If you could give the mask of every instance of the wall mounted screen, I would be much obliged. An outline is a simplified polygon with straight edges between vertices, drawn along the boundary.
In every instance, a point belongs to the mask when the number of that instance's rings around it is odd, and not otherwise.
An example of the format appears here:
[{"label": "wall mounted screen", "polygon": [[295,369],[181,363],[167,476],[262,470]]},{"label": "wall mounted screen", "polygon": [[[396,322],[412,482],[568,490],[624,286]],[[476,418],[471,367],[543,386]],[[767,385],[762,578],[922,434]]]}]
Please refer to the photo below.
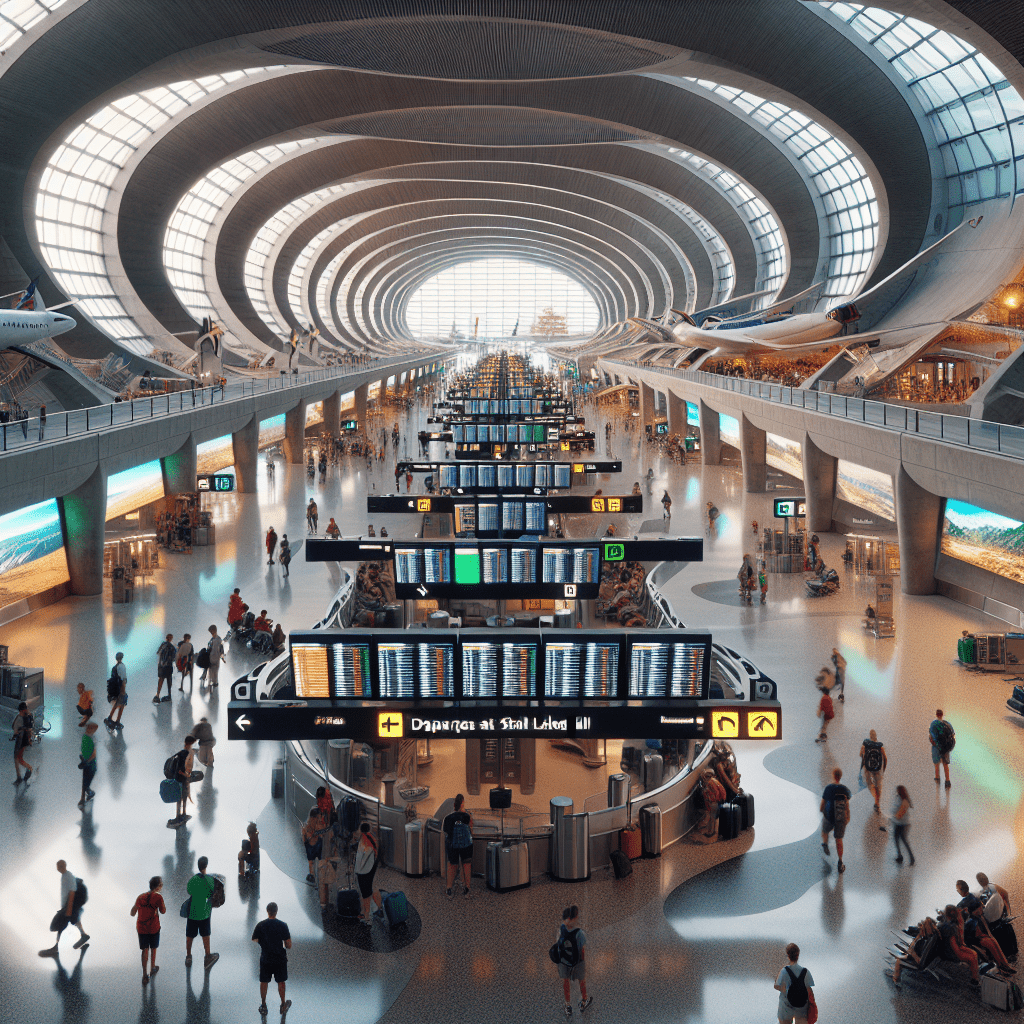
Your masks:
[{"label": "wall mounted screen", "polygon": [[778,435],[766,433],[766,460],[768,465],[798,479],[803,480],[802,452],[800,443]]},{"label": "wall mounted screen", "polygon": [[838,497],[850,503],[890,522],[895,522],[894,499],[891,475],[887,474],[843,460],[838,460],[836,493]]},{"label": "wall mounted screen", "polygon": [[948,556],[961,560],[1024,585],[1024,523],[960,501],[947,500],[941,542],[941,551]]}]

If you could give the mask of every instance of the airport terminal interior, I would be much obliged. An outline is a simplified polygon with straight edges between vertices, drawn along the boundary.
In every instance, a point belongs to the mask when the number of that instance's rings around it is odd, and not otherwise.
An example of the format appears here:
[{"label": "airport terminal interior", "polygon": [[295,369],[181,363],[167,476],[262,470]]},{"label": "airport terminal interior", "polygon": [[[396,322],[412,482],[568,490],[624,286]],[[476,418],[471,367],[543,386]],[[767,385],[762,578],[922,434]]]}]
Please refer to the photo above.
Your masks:
[{"label": "airport terminal interior", "polygon": [[[1024,887],[1024,214],[1024,44],[1014,0],[692,2],[507,0],[286,1],[0,0],[0,721],[11,726],[11,783],[0,816],[0,1004],[17,1023],[320,1021],[393,1024],[569,1020],[742,1024],[809,1016],[786,949],[793,942],[822,1021],[907,1024],[997,1020],[1024,1010],[1016,954]],[[148,966],[150,887],[159,884],[166,910]],[[272,902],[292,937],[288,953],[262,928]]]}]

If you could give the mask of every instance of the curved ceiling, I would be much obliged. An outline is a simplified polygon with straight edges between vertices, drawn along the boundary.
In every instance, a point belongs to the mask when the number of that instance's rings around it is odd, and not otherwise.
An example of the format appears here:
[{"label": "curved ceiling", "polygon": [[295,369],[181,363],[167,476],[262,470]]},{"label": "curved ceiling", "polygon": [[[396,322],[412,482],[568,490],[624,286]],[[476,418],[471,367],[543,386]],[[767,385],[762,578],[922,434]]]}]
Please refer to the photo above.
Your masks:
[{"label": "curved ceiling", "polygon": [[[1020,25],[1017,0],[973,4],[942,0],[886,0],[877,35],[861,5],[780,0],[668,5],[662,0],[478,0],[467,17],[463,0],[354,0],[342,6],[322,0],[204,0],[201,16],[188,17],[162,0],[48,0],[35,15],[7,18],[7,50],[0,58],[5,145],[0,153],[0,234],[10,257],[0,264],[5,292],[40,274],[44,297],[81,300],[82,323],[63,340],[77,355],[116,350],[183,352],[175,337],[195,329],[198,315],[218,316],[238,346],[257,353],[280,346],[285,329],[314,322],[326,339],[352,351],[408,342],[404,311],[414,289],[439,270],[465,260],[512,255],[572,276],[595,298],[604,328],[623,318],[697,309],[756,292],[762,305],[820,284],[824,304],[880,282],[961,220],[973,200],[1016,195],[1024,143]],[[948,92],[969,63],[977,69],[943,111],[934,105],[933,71]],[[946,55],[918,73],[926,47]],[[985,113],[969,91],[984,76]],[[894,53],[892,40],[907,38],[910,55]]]}]

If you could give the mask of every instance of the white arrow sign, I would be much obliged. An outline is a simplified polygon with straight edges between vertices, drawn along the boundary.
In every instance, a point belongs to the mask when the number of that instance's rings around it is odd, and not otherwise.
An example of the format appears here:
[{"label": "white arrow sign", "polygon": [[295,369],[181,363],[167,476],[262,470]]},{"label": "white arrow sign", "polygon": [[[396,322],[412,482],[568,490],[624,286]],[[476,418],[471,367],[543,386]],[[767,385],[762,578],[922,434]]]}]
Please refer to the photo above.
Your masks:
[{"label": "white arrow sign", "polygon": [[420,596],[425,596],[429,593],[427,589],[422,583],[416,591],[422,595]]},{"label": "white arrow sign", "polygon": [[236,720],[236,725],[240,730],[245,731],[246,727],[252,724],[251,720],[243,715]]}]

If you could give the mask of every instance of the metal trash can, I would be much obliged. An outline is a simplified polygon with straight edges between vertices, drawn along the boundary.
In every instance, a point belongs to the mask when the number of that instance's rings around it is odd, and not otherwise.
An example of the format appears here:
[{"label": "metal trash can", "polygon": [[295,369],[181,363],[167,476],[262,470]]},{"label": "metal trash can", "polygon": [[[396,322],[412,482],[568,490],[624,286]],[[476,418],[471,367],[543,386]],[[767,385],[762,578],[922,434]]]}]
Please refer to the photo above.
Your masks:
[{"label": "metal trash can", "polygon": [[405,844],[405,874],[410,877],[422,877],[425,873],[425,868],[423,824],[420,820],[406,823],[404,832]]},{"label": "metal trash can", "polygon": [[642,847],[644,856],[656,857],[661,855],[663,843],[662,834],[662,808],[657,804],[653,803],[642,806],[639,812],[639,824],[641,832]]},{"label": "metal trash can", "polygon": [[608,776],[607,793],[607,799],[608,807],[624,806],[627,802],[630,788],[630,780],[628,775],[624,773],[615,773]]},{"label": "metal trash can", "polygon": [[645,792],[649,792],[660,787],[663,781],[664,767],[664,761],[661,754],[649,753],[643,755],[643,775]]},{"label": "metal trash can", "polygon": [[393,807],[396,806],[395,799],[395,790],[398,780],[396,774],[390,773],[383,777],[382,782],[384,793],[384,802],[385,806]]},{"label": "metal trash can", "polygon": [[550,842],[551,859],[550,866],[552,876],[557,880],[569,881],[586,880],[590,875],[589,850],[589,816],[585,813],[573,813],[573,802],[569,797],[556,796],[550,802],[550,813],[553,830]]}]

